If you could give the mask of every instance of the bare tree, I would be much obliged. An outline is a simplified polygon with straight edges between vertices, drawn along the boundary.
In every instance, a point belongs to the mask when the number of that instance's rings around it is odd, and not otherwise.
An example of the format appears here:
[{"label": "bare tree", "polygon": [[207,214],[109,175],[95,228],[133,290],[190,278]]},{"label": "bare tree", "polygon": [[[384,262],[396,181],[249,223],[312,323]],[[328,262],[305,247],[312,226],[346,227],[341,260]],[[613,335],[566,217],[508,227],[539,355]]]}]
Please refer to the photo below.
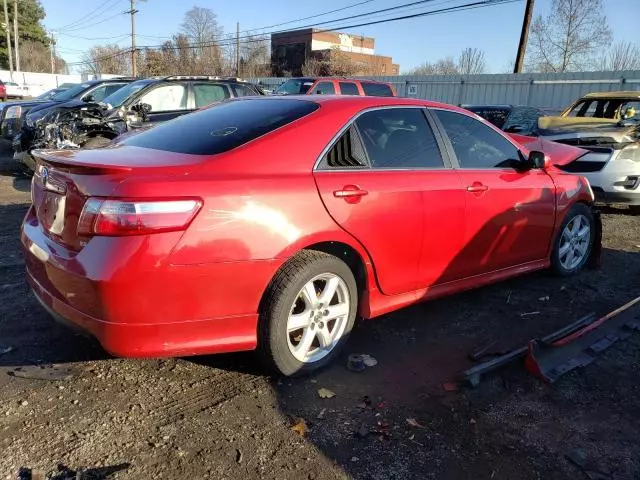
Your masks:
[{"label": "bare tree", "polygon": [[479,74],[485,72],[486,66],[485,55],[483,51],[476,48],[467,48],[462,51],[459,58],[457,67],[460,74]]},{"label": "bare tree", "polygon": [[325,62],[315,57],[308,57],[302,67],[302,76],[322,76],[324,71],[326,71],[326,67]]},{"label": "bare tree", "polygon": [[195,6],[187,12],[181,25],[181,32],[191,40],[197,48],[198,53],[202,53],[204,48],[201,44],[213,44],[222,36],[223,31],[218,23],[216,14],[210,9]]},{"label": "bare tree", "polygon": [[555,72],[578,71],[587,69],[594,64],[594,58],[599,50],[610,45],[612,36],[603,8],[603,0],[553,0],[551,13],[544,19],[539,15],[532,25],[529,44],[531,69],[544,72]]},{"label": "bare tree", "polygon": [[270,43],[268,38],[264,36],[250,36],[241,43],[240,50],[240,74],[244,77],[256,77],[269,75],[271,70],[270,63]]},{"label": "bare tree", "polygon": [[601,60],[601,69],[607,71],[616,71],[640,69],[640,45],[629,42],[618,42],[612,46],[605,56]]},{"label": "bare tree", "polygon": [[130,49],[124,49],[115,44],[92,47],[89,51],[84,53],[82,57],[82,67],[84,71],[95,75],[104,73],[109,74],[117,74],[126,75],[131,73]]}]

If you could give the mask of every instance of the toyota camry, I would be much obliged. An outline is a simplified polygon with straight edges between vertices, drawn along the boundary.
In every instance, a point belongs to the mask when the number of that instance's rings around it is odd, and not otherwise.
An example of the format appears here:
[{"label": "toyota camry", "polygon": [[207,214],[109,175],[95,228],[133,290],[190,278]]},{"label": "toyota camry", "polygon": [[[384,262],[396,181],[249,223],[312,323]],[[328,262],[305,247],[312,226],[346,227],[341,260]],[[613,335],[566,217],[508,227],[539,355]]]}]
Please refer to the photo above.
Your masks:
[{"label": "toyota camry", "polygon": [[347,339],[357,317],[370,319],[414,303],[546,268],[562,276],[576,273],[593,260],[599,249],[601,223],[592,208],[593,194],[586,179],[556,169],[588,152],[578,148],[502,132],[472,113],[453,106],[413,99],[368,97],[293,97],[234,99],[176,119],[101,149],[33,152],[37,162],[32,185],[32,203],[21,229],[28,279],[40,303],[56,318],[92,333],[111,354],[127,357],[182,356],[257,349],[267,366],[285,375],[310,372],[333,360]]}]

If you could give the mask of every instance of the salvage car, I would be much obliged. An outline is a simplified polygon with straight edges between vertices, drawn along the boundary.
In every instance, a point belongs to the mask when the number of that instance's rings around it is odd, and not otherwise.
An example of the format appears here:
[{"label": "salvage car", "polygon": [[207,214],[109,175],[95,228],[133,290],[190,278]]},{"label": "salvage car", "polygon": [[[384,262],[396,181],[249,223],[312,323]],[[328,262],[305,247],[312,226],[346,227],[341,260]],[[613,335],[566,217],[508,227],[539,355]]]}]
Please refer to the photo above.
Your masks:
[{"label": "salvage car", "polygon": [[[2,108],[0,112],[0,139],[12,144],[14,134],[19,131],[22,119],[22,114],[28,112],[28,108],[25,101],[15,101],[2,104]],[[71,87],[71,85],[66,87],[62,86],[49,90],[34,98],[31,105],[54,101],[57,96]],[[7,110],[11,107],[16,107],[9,110]]]},{"label": "salvage car", "polygon": [[35,151],[36,169],[32,183],[32,202],[20,231],[29,282],[41,304],[56,318],[90,332],[114,355],[128,357],[168,357],[258,349],[266,365],[285,375],[309,373],[334,359],[352,331],[356,317],[372,318],[412,304],[545,268],[565,276],[578,272],[599,253],[601,229],[588,181],[557,169],[586,152],[582,149],[524,136],[511,137],[475,115],[457,107],[414,99],[330,96],[264,96],[229,100],[165,123],[102,149]]},{"label": "salvage car", "polygon": [[568,107],[557,117],[544,117],[539,119],[539,134],[550,140],[587,149],[589,154],[570,164],[560,167],[565,171],[585,176],[589,181],[598,201],[605,204],[626,204],[632,212],[640,214],[640,92],[636,91],[591,93],[578,100]]},{"label": "salvage car", "polygon": [[120,89],[100,102],[68,102],[43,110],[33,111],[26,115],[19,142],[14,141],[14,150],[21,152],[23,161],[28,168],[34,169],[33,159],[29,152],[33,149],[44,148],[97,148],[105,146],[122,133],[142,128],[147,129],[159,123],[184,115],[209,104],[235,97],[264,95],[257,86],[236,78],[228,78],[205,76],[170,76],[137,80]]},{"label": "salvage car", "polygon": [[[8,104],[1,119],[2,133],[0,139],[12,143],[15,151],[15,144],[21,145],[22,141],[27,141],[20,138],[22,126],[27,113],[40,111],[43,116],[49,108],[56,105],[72,101],[85,102],[101,101],[107,96],[133,81],[133,78],[117,77],[118,78],[87,81],[69,88],[50,99],[35,99]],[[13,157],[21,160],[22,156],[18,154]]]},{"label": "salvage car", "polygon": [[464,108],[480,116],[494,125],[508,133],[518,133],[524,135],[533,135],[537,134],[539,118],[551,114],[539,108],[526,106],[502,105],[460,105]]},{"label": "salvage car", "polygon": [[301,94],[310,95],[322,94],[327,95],[333,94],[340,95],[367,96],[396,96],[396,91],[390,83],[367,80],[363,80],[341,77],[336,78],[330,77],[302,77],[288,79],[275,90],[274,94],[279,95],[297,95]]}]

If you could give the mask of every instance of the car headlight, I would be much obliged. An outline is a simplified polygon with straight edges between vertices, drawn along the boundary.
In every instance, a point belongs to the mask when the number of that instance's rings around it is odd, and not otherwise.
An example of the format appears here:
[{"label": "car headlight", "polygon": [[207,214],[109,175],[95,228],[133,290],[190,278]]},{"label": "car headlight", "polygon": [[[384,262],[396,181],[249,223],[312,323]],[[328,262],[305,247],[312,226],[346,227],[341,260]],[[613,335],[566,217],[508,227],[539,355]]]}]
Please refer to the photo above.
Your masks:
[{"label": "car headlight", "polygon": [[629,160],[637,162],[640,162],[640,144],[636,143],[632,144],[626,146],[622,149],[617,157],[617,160]]},{"label": "car headlight", "polygon": [[18,106],[12,106],[7,109],[7,111],[5,117],[7,119],[18,118],[21,116],[22,112],[22,107]]}]

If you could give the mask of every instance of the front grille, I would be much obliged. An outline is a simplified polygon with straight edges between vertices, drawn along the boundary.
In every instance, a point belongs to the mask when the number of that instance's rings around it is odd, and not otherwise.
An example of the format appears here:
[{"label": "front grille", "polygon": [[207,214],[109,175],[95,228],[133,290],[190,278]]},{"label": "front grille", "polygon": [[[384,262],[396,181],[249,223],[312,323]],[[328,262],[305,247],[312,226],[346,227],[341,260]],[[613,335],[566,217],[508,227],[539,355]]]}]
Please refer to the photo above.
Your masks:
[{"label": "front grille", "polygon": [[569,164],[561,166],[558,166],[558,168],[564,171],[571,173],[589,173],[596,172],[602,170],[605,166],[607,162],[603,162],[583,161],[578,160]]},{"label": "front grille", "polygon": [[616,142],[614,138],[610,137],[575,137],[577,138],[558,139],[553,141],[560,143],[574,146],[585,147],[591,147],[589,146],[597,147],[598,145],[609,144],[615,144]]}]

